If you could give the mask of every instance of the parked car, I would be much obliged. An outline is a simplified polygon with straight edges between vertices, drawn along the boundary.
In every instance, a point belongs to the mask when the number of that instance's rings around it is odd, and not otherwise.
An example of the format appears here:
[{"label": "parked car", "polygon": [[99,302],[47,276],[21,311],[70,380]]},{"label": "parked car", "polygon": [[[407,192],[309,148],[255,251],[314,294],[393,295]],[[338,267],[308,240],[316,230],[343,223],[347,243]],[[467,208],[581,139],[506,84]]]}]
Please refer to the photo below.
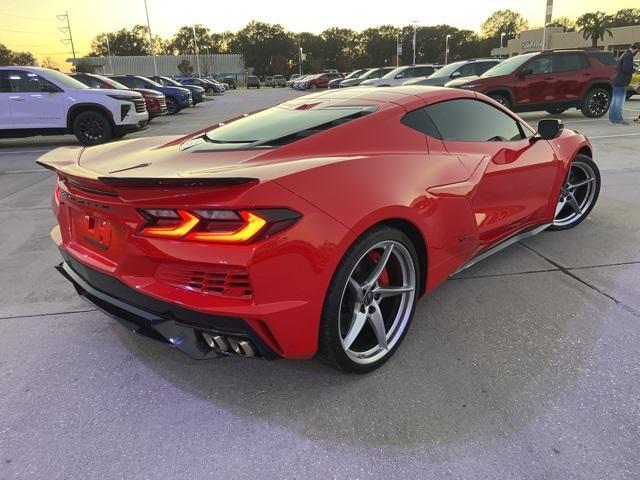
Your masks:
[{"label": "parked car", "polygon": [[474,59],[455,62],[447,65],[439,69],[429,76],[422,78],[414,78],[404,82],[402,85],[416,85],[439,86],[443,86],[448,82],[454,79],[458,79],[481,75],[489,69],[501,62],[501,59],[491,58],[482,58],[480,59]]},{"label": "parked car", "polygon": [[206,99],[205,94],[206,92],[204,88],[199,86],[193,85],[185,85],[181,84],[175,80],[165,76],[153,76],[148,78],[166,87],[173,86],[175,87],[186,88],[191,92],[194,105],[204,102]]},{"label": "parked car", "polygon": [[634,61],[634,71],[627,95],[627,99],[628,99],[637,94],[640,94],[640,61]]},{"label": "parked car", "polygon": [[343,79],[343,74],[336,72],[330,72],[328,73],[323,73],[315,76],[300,83],[300,88],[303,90],[311,90],[319,88],[327,88],[328,83],[332,80],[337,79]]},{"label": "parked car", "polygon": [[346,80],[341,81],[338,88],[343,88],[356,86],[360,85],[363,81],[371,79],[377,79],[381,77],[394,69],[396,67],[384,67],[380,68],[371,68],[366,72],[359,77],[353,78]]},{"label": "parked car", "polygon": [[110,78],[98,74],[84,73],[76,73],[68,75],[91,88],[126,90],[136,91],[143,96],[149,116],[149,122],[157,116],[166,115],[168,112],[164,94],[151,89],[132,89]]},{"label": "parked car", "polygon": [[260,81],[258,77],[256,76],[251,75],[247,77],[247,89],[252,88],[256,88],[260,89]]},{"label": "parked car", "polygon": [[303,90],[307,89],[305,87],[307,83],[321,75],[322,74],[310,74],[299,78],[294,82],[293,87],[295,89],[299,90]]},{"label": "parked car", "polygon": [[225,92],[229,88],[228,84],[221,82],[216,79],[212,77],[207,77],[202,79],[212,84],[217,88],[217,93],[221,93]]},{"label": "parked car", "polygon": [[267,76],[265,77],[265,81],[264,83],[265,87],[272,86],[273,86],[273,76]]},{"label": "parked car", "polygon": [[490,69],[480,76],[449,82],[446,86],[476,91],[487,95],[515,112],[545,110],[552,114],[558,114],[570,108],[577,108],[586,116],[592,118],[602,117],[608,110],[611,98],[611,79],[614,73],[616,62],[611,52],[584,50],[559,50],[523,54],[509,58]]},{"label": "parked car", "polygon": [[274,88],[277,87],[285,87],[286,85],[286,78],[282,75],[274,75],[273,78],[272,85]]},{"label": "parked car", "polygon": [[193,99],[190,91],[184,87],[164,86],[145,77],[133,75],[116,75],[109,77],[130,88],[144,88],[154,90],[164,94],[169,115],[175,115],[183,109],[193,106]]},{"label": "parked car", "polygon": [[299,74],[292,74],[286,84],[287,87],[291,87],[294,81],[303,75]]},{"label": "parked car", "polygon": [[79,141],[85,145],[95,145],[123,136],[127,133],[144,128],[148,122],[148,114],[143,97],[140,93],[127,90],[90,88],[77,80],[55,70],[35,67],[6,66],[0,68],[0,137],[20,137],[44,135],[74,134]]},{"label": "parked car", "polygon": [[425,64],[423,65],[415,65],[398,67],[388,72],[379,78],[372,78],[366,79],[359,84],[362,86],[370,86],[384,87],[401,85],[408,79],[428,76],[432,74],[442,66],[438,64]]},{"label": "parked car", "polygon": [[237,88],[237,82],[235,78],[233,77],[224,77],[224,83],[228,84],[230,89],[236,90]]},{"label": "parked car", "polygon": [[188,77],[179,77],[175,79],[183,86],[193,85],[198,86],[204,88],[206,93],[220,93],[224,90],[219,87],[205,79],[200,78]]},{"label": "parked car", "polygon": [[[57,268],[77,292],[131,330],[201,359],[227,355],[270,358],[318,359],[342,371],[365,373],[376,369],[392,357],[408,333],[419,298],[430,293],[452,275],[520,240],[547,230],[569,230],[586,219],[598,201],[601,179],[588,139],[551,118],[539,121],[537,132],[511,112],[485,96],[471,91],[435,88],[412,94],[407,87],[392,87],[381,93],[378,89],[340,90],[338,109],[332,93],[304,97],[182,137],[150,137],[97,149],[58,148],[40,156],[38,163],[58,173],[52,204],[58,224],[50,234],[63,258]],[[568,241],[550,234],[547,243]]]},{"label": "parked car", "polygon": [[295,89],[299,89],[301,82],[305,81],[318,74],[306,74],[304,75],[298,76],[297,78],[292,81],[291,87]]},{"label": "parked car", "polygon": [[364,69],[359,69],[354,71],[343,77],[330,80],[327,85],[327,89],[337,89],[342,81],[354,78],[356,78],[364,73],[370,69],[362,68]]}]

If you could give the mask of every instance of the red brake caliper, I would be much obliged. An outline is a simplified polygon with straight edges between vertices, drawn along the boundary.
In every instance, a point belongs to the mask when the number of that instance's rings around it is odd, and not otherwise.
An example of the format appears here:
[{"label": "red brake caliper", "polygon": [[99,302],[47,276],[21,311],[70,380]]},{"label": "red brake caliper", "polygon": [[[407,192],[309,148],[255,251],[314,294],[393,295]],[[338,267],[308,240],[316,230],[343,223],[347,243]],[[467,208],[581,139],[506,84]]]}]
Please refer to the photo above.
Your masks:
[{"label": "red brake caliper", "polygon": [[[388,286],[390,282],[389,280],[389,276],[386,265],[378,279],[379,286]],[[377,251],[371,251],[367,256],[370,261],[375,265],[379,261],[381,257],[381,253]]]}]

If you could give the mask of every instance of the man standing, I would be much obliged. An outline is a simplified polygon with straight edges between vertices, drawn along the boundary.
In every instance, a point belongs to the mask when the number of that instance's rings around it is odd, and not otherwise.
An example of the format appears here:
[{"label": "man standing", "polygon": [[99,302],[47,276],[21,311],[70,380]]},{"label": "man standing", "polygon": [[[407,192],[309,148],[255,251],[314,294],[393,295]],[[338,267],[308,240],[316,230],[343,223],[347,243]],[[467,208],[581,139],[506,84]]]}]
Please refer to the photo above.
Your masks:
[{"label": "man standing", "polygon": [[633,60],[634,56],[640,49],[640,42],[635,42],[620,58],[617,65],[616,73],[612,80],[612,88],[613,92],[612,99],[609,111],[609,120],[610,124],[627,125],[622,116],[623,108],[626,97],[627,90],[630,83],[634,71]]}]

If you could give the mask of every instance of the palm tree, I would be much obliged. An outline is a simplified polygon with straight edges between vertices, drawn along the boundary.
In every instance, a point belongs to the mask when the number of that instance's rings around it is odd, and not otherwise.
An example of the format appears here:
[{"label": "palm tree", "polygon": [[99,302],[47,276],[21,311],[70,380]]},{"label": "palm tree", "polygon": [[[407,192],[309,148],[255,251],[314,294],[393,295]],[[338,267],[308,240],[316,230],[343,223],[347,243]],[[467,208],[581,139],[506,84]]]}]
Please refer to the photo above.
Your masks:
[{"label": "palm tree", "polygon": [[580,30],[585,40],[592,39],[592,47],[597,47],[599,40],[604,40],[605,33],[609,33],[609,36],[614,36],[609,28],[611,26],[613,18],[604,12],[598,11],[597,12],[584,14],[576,20],[576,25],[581,28]]}]

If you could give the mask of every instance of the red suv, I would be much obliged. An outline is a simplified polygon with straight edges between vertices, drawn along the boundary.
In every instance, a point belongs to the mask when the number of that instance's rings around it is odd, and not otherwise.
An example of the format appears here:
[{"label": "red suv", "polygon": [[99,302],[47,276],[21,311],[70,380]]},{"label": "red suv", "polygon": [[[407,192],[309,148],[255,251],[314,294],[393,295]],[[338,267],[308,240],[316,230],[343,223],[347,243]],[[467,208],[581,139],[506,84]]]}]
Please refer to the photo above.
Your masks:
[{"label": "red suv", "polygon": [[585,116],[593,118],[602,117],[608,110],[611,97],[611,81],[615,68],[615,59],[611,53],[600,51],[559,50],[524,54],[509,58],[498,64],[478,77],[449,82],[445,86],[474,90],[489,96],[495,100],[516,112],[545,110],[552,114],[558,114],[570,108],[580,109]]},{"label": "red suv", "polygon": [[345,77],[340,73],[333,73],[325,73],[317,75],[311,77],[301,84],[301,89],[306,89],[327,88],[330,81],[335,79]]}]

